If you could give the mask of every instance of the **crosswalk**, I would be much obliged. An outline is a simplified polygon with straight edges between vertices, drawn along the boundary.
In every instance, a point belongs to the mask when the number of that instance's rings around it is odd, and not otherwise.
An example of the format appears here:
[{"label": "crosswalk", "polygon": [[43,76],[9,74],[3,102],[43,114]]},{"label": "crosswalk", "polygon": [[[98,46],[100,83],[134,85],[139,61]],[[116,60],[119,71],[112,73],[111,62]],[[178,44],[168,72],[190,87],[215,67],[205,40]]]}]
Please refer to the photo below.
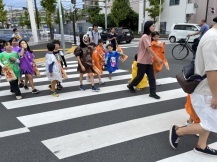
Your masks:
[{"label": "crosswalk", "polygon": [[[161,100],[156,100],[148,96],[148,88],[135,94],[129,93],[126,86],[131,76],[129,71],[121,69],[117,70],[113,75],[112,80],[108,79],[108,73],[104,70],[103,80],[105,81],[105,85],[100,86],[101,92],[93,92],[88,88],[90,83],[84,80],[84,84],[88,90],[84,91],[78,91],[79,82],[78,79],[79,75],[76,71],[77,61],[67,61],[68,67],[67,71],[69,78],[63,81],[63,90],[59,91],[60,96],[56,98],[51,96],[48,88],[49,83],[44,73],[45,69],[43,66],[39,67],[42,76],[34,79],[36,86],[40,91],[39,95],[31,94],[31,90],[21,89],[23,100],[15,100],[14,95],[9,92],[9,84],[3,78],[0,84],[0,101],[5,110],[12,112],[17,110],[18,114],[16,116],[17,121],[24,126],[15,129],[2,131],[0,133],[0,139],[19,136],[23,136],[30,133],[33,137],[39,134],[42,137],[37,139],[37,143],[41,144],[46,148],[47,156],[55,155],[57,162],[68,158],[68,161],[121,161],[114,158],[113,154],[109,155],[109,150],[123,147],[128,143],[135,143],[140,140],[145,143],[149,142],[149,145],[142,145],[145,149],[155,150],[157,146],[151,143],[157,141],[155,136],[163,136],[166,144],[157,143],[163,150],[159,153],[144,153],[139,156],[143,158],[136,158],[137,155],[131,154],[128,160],[126,156],[125,161],[133,161],[129,159],[135,156],[135,162],[146,161],[173,162],[173,161],[188,162],[206,161],[213,162],[217,160],[212,157],[208,157],[194,153],[190,147],[184,147],[184,150],[178,151],[172,150],[168,143],[168,131],[171,124],[183,125],[188,118],[184,108],[184,100],[186,95],[180,88],[175,78],[170,77],[158,79],[162,86],[158,87]],[[96,154],[103,154],[106,159],[106,155],[114,159],[106,160],[97,160],[94,158],[99,158]],[[211,146],[217,149],[217,142],[212,139]],[[71,127],[69,123],[74,124],[76,123],[79,128],[75,127]],[[132,145],[127,145],[128,148],[133,147],[140,149]],[[192,140],[194,141],[198,140],[196,136]],[[126,150],[119,151],[124,154]],[[99,81],[95,78],[97,85]],[[66,132],[57,130],[64,130],[65,128]]]}]

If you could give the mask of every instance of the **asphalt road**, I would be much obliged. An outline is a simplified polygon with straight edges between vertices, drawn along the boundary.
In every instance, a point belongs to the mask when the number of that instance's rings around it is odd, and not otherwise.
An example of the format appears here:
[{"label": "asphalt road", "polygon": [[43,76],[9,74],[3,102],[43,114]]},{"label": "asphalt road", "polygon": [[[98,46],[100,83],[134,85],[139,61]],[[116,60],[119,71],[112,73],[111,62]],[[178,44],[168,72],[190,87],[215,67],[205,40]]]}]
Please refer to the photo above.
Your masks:
[{"label": "asphalt road", "polygon": [[[182,125],[186,122],[188,116],[185,112],[184,107],[186,94],[179,90],[180,87],[174,78],[181,70],[183,66],[189,63],[191,59],[190,54],[185,60],[179,61],[174,59],[171,55],[173,44],[166,44],[166,54],[170,67],[169,71],[165,69],[156,76],[163,85],[157,87],[157,92],[163,98],[158,101],[151,99],[148,95],[149,91],[148,88],[135,94],[130,94],[126,87],[127,83],[130,78],[131,65],[137,50],[138,41],[134,41],[132,44],[122,44],[123,51],[130,57],[124,62],[119,65],[120,70],[113,74],[113,79],[109,81],[108,76],[105,71],[103,77],[106,85],[98,85],[102,90],[98,93],[94,93],[89,90],[90,86],[88,82],[84,81],[84,85],[88,89],[84,92],[78,91],[78,79],[76,68],[75,58],[68,58],[69,71],[67,72],[70,77],[62,83],[64,87],[59,93],[59,98],[52,98],[47,87],[49,83],[43,73],[43,66],[39,67],[41,71],[42,77],[34,79],[36,87],[40,90],[40,94],[36,95],[31,93],[31,89],[27,91],[22,89],[23,100],[17,101],[13,95],[9,93],[8,83],[3,80],[0,84],[0,150],[1,154],[0,158],[0,162],[88,162],[155,162],[163,159],[168,162],[190,162],[206,161],[213,162],[217,160],[215,159],[192,153],[192,150],[196,143],[198,137],[194,136],[188,136],[181,139],[179,148],[173,151],[168,142],[168,134],[169,126],[174,123]],[[217,134],[211,134],[208,143],[212,143],[216,142]],[[173,156],[177,155],[178,159]]]}]

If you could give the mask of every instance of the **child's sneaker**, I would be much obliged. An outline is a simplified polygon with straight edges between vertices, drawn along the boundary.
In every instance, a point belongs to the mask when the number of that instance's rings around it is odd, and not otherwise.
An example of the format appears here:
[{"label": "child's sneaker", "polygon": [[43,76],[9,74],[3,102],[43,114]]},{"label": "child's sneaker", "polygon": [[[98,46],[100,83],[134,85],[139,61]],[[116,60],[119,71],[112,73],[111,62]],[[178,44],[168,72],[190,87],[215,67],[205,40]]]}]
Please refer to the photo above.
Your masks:
[{"label": "child's sneaker", "polygon": [[60,85],[58,85],[57,88],[57,90],[62,90],[63,87]]},{"label": "child's sneaker", "polygon": [[92,89],[92,91],[96,92],[100,91],[100,88],[93,86]]},{"label": "child's sneaker", "polygon": [[54,97],[59,97],[59,95],[55,92],[54,91],[51,95]]},{"label": "child's sneaker", "polygon": [[22,99],[22,96],[16,96],[17,101],[18,100]]},{"label": "child's sneaker", "polygon": [[28,86],[27,87],[26,85],[22,87],[27,90],[29,89]]},{"label": "child's sneaker", "polygon": [[209,148],[208,146],[204,149],[198,148],[198,147],[197,145],[194,149],[194,152],[204,154],[211,156],[217,157],[217,150]]},{"label": "child's sneaker", "polygon": [[33,90],[32,91],[33,94],[38,94],[39,92],[39,90],[35,89]]},{"label": "child's sneaker", "polygon": [[179,140],[180,140],[180,136],[177,135],[176,131],[178,128],[179,127],[175,125],[171,125],[173,126],[170,128],[169,135],[169,141],[171,146],[175,149],[177,149]]},{"label": "child's sneaker", "polygon": [[83,85],[80,85],[79,89],[82,91],[85,91],[85,89]]}]

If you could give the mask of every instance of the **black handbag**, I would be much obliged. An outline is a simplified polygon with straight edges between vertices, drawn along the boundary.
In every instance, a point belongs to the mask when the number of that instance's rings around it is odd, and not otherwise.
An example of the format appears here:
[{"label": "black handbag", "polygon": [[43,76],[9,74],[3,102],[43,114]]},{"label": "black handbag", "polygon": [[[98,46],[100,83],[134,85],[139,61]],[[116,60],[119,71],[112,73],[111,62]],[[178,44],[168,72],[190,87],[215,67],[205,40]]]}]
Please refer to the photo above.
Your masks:
[{"label": "black handbag", "polygon": [[194,63],[191,63],[191,64],[184,67],[183,68],[182,72],[180,74],[176,75],[176,78],[178,82],[183,90],[185,92],[189,94],[193,93],[198,84],[204,79],[206,78],[206,75],[202,76],[202,77],[199,75],[194,74]]}]

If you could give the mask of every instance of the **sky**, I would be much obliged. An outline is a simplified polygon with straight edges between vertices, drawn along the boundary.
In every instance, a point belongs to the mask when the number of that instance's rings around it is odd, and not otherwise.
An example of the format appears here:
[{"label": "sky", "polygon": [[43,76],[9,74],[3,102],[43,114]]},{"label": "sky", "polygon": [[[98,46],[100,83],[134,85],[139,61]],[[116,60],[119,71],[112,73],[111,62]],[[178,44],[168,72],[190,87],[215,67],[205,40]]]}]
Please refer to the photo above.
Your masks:
[{"label": "sky", "polygon": [[[12,8],[18,9],[22,9],[23,7],[27,7],[27,0],[3,0],[3,3],[6,4],[6,9],[8,10],[12,5]],[[71,0],[61,0],[61,1],[63,5],[64,9],[70,9],[71,5]],[[81,6],[81,1],[83,0],[77,0],[77,6],[75,7],[80,8],[81,8],[82,4]],[[40,0],[36,0],[36,3],[39,10],[41,8],[40,4]],[[33,2],[35,1],[33,0],[32,0]]]}]

